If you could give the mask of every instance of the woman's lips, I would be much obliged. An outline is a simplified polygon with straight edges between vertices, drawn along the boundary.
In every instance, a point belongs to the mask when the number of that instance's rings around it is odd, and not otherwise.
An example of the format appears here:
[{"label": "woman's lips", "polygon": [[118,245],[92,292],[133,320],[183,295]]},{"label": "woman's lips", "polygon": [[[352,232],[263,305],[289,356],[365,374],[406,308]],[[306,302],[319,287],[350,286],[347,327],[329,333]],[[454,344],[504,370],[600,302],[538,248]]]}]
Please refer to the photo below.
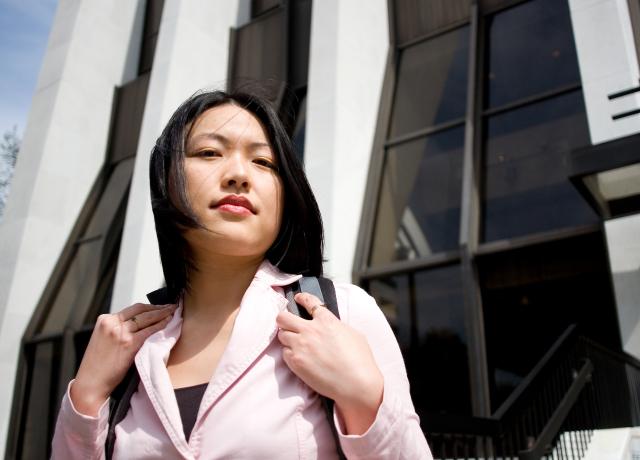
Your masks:
[{"label": "woman's lips", "polygon": [[217,210],[219,211],[236,215],[251,215],[252,213],[250,210],[243,206],[236,205],[230,204],[223,204],[216,207]]},{"label": "woman's lips", "polygon": [[219,210],[219,211],[236,215],[248,215],[255,214],[255,209],[250,201],[244,197],[236,195],[228,195],[213,204],[213,208]]}]

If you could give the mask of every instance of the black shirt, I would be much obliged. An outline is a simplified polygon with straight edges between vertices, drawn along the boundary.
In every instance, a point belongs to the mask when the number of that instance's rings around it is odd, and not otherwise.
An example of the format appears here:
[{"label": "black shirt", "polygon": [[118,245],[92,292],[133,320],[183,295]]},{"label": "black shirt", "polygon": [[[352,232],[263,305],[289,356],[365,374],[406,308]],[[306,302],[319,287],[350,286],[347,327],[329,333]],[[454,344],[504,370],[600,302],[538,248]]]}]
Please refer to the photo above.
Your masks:
[{"label": "black shirt", "polygon": [[201,402],[208,384],[207,382],[199,385],[174,389],[182,422],[185,438],[188,441],[196,420],[199,408]]}]

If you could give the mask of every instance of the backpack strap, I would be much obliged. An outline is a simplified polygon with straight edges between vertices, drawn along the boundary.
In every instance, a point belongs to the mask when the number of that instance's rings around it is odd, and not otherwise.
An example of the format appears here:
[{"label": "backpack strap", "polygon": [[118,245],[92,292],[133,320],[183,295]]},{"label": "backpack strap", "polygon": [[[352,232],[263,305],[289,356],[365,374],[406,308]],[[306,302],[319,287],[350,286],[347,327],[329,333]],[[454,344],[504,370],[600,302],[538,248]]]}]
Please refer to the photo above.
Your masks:
[{"label": "backpack strap", "polygon": [[[304,307],[301,308],[294,300],[294,295],[300,292],[307,292],[314,295],[319,298],[336,317],[340,318],[334,284],[331,280],[321,277],[304,277],[290,285],[285,287],[285,296],[289,302],[287,307],[290,312],[306,319],[312,319]],[[334,438],[338,455],[341,460],[346,460],[346,456],[342,450],[339,439],[333,416],[334,408],[334,401],[326,396],[319,395],[330,427]]]},{"label": "backpack strap", "polygon": [[116,425],[124,419],[130,407],[131,396],[137,391],[140,379],[137,369],[134,362],[123,379],[112,393],[110,397],[108,427],[107,436],[105,442],[105,452],[106,460],[112,459],[116,437],[115,430]]},{"label": "backpack strap", "polygon": [[[116,437],[115,432],[115,426],[124,419],[130,407],[131,396],[138,390],[140,378],[134,362],[130,368],[124,378],[112,393],[110,397],[109,410],[109,420],[107,436],[105,442],[105,452],[106,460],[112,460]],[[317,277],[304,277],[290,285],[285,287],[285,296],[289,302],[288,307],[289,311],[306,319],[312,319],[305,308],[300,308],[293,298],[295,294],[301,292],[308,292],[319,298],[336,317],[340,318],[335,290],[333,282],[327,278]],[[320,395],[323,407],[336,444],[337,452],[340,460],[346,460],[340,444],[333,417],[334,401],[324,396]],[[155,304],[165,304],[167,298],[166,287],[148,294],[148,299]]]}]

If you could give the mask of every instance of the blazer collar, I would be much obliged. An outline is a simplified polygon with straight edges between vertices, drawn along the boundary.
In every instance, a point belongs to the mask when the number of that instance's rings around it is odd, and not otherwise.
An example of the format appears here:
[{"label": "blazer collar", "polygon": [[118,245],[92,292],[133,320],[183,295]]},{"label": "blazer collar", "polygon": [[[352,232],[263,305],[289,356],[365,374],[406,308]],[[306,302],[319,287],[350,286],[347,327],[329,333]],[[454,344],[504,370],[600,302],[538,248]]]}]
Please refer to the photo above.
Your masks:
[{"label": "blazer collar", "polygon": [[[282,272],[271,264],[266,258],[259,267],[254,277],[254,278],[265,282],[271,286],[286,286],[291,284],[301,278],[303,275],[294,275]],[[150,304],[163,305],[170,303],[168,296],[166,286],[146,294]]]},{"label": "blazer collar", "polygon": [[[203,397],[196,424],[215,403],[255,361],[276,337],[277,329],[275,318],[279,312],[286,309],[287,301],[281,288],[298,280],[302,276],[283,273],[266,260],[261,264],[243,297],[228,344],[211,379]],[[142,382],[154,408],[174,444],[185,456],[189,458],[189,449],[183,435],[179,411],[170,379],[166,367],[170,352],[180,336],[182,323],[182,306],[180,301],[178,308],[167,326],[147,339],[136,356],[135,360]],[[147,295],[153,303],[152,297],[162,302],[163,289]]]}]

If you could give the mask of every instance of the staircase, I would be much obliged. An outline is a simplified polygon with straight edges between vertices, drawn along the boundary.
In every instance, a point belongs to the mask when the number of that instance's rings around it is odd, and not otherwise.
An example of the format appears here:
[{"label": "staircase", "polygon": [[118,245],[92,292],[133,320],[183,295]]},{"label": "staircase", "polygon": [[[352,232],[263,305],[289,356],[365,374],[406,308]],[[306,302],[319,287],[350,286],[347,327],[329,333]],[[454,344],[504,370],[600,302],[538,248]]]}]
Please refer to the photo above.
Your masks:
[{"label": "staircase", "polygon": [[[592,455],[591,443],[602,438],[604,432],[610,429],[626,427],[630,432],[639,433],[629,428],[640,426],[640,361],[627,354],[614,352],[578,334],[575,326],[570,326],[558,339],[517,388],[491,417],[485,418],[444,415],[429,416],[423,423],[435,458],[450,459],[514,459],[525,460],[556,459],[571,460],[578,459],[605,460]],[[633,448],[635,441],[629,436],[628,459],[640,460],[640,449]]]}]

